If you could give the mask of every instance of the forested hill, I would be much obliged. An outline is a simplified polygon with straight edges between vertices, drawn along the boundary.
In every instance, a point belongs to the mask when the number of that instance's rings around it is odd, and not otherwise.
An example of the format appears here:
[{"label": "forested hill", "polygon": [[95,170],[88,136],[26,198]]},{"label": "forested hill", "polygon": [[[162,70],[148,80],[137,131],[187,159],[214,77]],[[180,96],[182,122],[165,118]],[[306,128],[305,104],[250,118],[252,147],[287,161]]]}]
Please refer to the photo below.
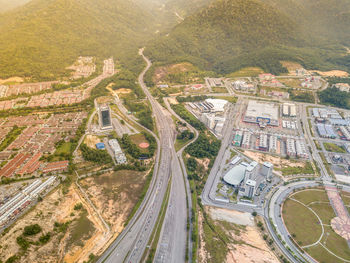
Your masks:
[{"label": "forested hill", "polygon": [[32,0],[31,2],[10,12],[0,15],[0,78],[12,76],[32,76],[36,78],[51,78],[56,75],[63,74],[67,66],[72,64],[79,55],[90,55],[102,58],[113,56],[120,59],[125,63],[130,62],[129,58],[137,53],[137,49],[147,37],[152,37],[153,27],[153,16],[140,8],[130,0]]},{"label": "forested hill", "polygon": [[271,1],[283,5],[283,2],[292,0],[216,0],[206,8],[187,18],[167,35],[163,36],[148,44],[146,52],[152,59],[167,63],[181,61],[188,61],[207,69],[215,70],[221,73],[228,73],[245,66],[259,66],[267,71],[278,74],[285,70],[278,61],[283,60],[291,60],[299,62],[308,67],[320,67],[326,68],[334,65],[330,62],[332,57],[339,55],[343,50],[339,49],[339,45],[331,45],[335,41],[329,42],[322,40],[315,42],[314,33],[306,30],[300,19],[288,14],[287,9],[273,7]]},{"label": "forested hill", "polygon": [[318,37],[325,40],[338,40],[345,44],[350,45],[350,0],[263,0],[265,3],[269,4],[274,8],[293,18],[297,23],[301,25],[304,30],[314,35],[314,37]]}]

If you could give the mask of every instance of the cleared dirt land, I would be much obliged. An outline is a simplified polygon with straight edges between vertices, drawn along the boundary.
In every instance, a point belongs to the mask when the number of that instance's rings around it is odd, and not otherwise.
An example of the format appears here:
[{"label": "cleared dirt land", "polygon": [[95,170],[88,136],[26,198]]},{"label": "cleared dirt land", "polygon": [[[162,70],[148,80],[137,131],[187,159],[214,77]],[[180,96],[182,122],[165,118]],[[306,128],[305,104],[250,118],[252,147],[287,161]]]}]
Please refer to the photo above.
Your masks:
[{"label": "cleared dirt land", "polygon": [[122,171],[113,172],[83,179],[80,183],[99,212],[111,228],[112,236],[118,235],[122,230],[127,219],[133,208],[139,199],[142,193],[146,179],[146,172],[141,172],[125,170],[120,170]]},{"label": "cleared dirt land", "polygon": [[330,203],[326,191],[323,189],[308,189],[292,194],[284,203],[282,212],[284,221],[290,234],[297,244],[315,259],[320,262],[328,263],[339,262],[348,262],[350,259],[350,249],[346,240],[334,232],[330,225],[331,220],[336,216]]},{"label": "cleared dirt land", "polygon": [[[7,233],[1,236],[0,241],[0,259],[4,262],[10,257],[17,256],[17,262],[64,262],[73,262],[64,260],[67,254],[73,254],[84,249],[84,244],[88,242],[97,232],[97,228],[95,228],[94,220],[87,209],[82,203],[81,199],[75,188],[71,186],[68,190],[63,191],[61,187],[55,190],[50,194],[34,208],[26,214],[11,227]],[[27,248],[23,247],[21,248],[17,239],[22,236],[24,227],[29,226],[37,223],[42,229],[40,233],[32,236],[25,236],[26,241],[30,243]],[[40,241],[40,237],[49,233],[50,237],[47,243]],[[78,208],[74,209],[77,204],[81,204]]]},{"label": "cleared dirt land", "polygon": [[199,262],[213,262],[242,263],[263,262],[270,263],[279,261],[263,239],[258,229],[255,225],[253,218],[249,213],[244,213],[223,209],[208,207],[206,209],[206,217],[200,212],[199,221],[199,234],[200,238],[199,247]]},{"label": "cleared dirt land", "polygon": [[[145,183],[146,172],[128,171],[123,170],[83,179],[80,183],[85,190],[95,206],[112,230],[109,232],[92,207],[87,201],[82,193],[74,183],[67,187],[59,187],[50,194],[34,208],[26,214],[11,227],[8,232],[0,237],[0,261],[5,262],[10,256],[17,256],[17,262],[42,262],[49,263],[63,262],[70,263],[87,261],[90,255],[99,255],[121,231],[130,213],[140,197]],[[27,237],[22,234],[25,226],[29,226],[37,223],[43,229],[40,233]],[[25,249],[18,243],[17,238],[23,236],[30,245]],[[41,243],[40,238],[50,232],[50,237],[47,243]]]}]

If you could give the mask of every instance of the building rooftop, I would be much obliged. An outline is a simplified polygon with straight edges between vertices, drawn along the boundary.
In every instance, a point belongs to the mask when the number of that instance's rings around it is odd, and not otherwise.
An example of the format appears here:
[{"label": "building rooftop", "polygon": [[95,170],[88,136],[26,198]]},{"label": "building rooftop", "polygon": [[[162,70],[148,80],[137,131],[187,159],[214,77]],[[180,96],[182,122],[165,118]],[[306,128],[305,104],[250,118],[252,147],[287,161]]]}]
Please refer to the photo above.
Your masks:
[{"label": "building rooftop", "polygon": [[225,105],[229,102],[228,101],[220,99],[210,99],[210,98],[205,100],[206,102],[211,104],[212,105],[213,105],[212,111],[221,112],[219,111],[223,112],[224,110]]},{"label": "building rooftop", "polygon": [[223,179],[227,183],[234,186],[238,186],[243,180],[244,179],[247,166],[243,163],[238,164],[240,165],[235,166],[227,172]]},{"label": "building rooftop", "polygon": [[252,186],[255,187],[256,185],[256,181],[249,179],[246,181],[246,185]]},{"label": "building rooftop", "polygon": [[273,164],[269,162],[264,162],[263,165],[269,168],[273,167]]},{"label": "building rooftop", "polygon": [[261,102],[259,101],[249,100],[248,105],[245,116],[257,118],[259,117],[272,119],[274,120],[278,120],[279,114],[279,107],[276,105],[272,103]]}]

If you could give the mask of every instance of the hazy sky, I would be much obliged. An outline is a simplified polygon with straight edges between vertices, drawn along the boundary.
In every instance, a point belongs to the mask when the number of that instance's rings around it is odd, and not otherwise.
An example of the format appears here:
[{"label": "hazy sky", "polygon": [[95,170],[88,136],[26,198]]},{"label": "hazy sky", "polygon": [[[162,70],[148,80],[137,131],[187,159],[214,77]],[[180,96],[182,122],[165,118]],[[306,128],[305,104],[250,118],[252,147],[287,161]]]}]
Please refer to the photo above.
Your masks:
[{"label": "hazy sky", "polygon": [[0,0],[0,12],[8,11],[9,10],[13,8],[24,4],[30,1],[31,0]]}]

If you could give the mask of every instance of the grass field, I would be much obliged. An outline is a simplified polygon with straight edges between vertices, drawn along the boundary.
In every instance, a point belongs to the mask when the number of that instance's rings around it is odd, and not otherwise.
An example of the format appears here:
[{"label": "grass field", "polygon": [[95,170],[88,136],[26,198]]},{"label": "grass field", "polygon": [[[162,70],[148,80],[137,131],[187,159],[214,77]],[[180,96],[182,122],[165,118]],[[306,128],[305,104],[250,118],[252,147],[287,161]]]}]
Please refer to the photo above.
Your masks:
[{"label": "grass field", "polygon": [[145,137],[142,133],[137,133],[139,134],[130,135],[130,138],[133,143],[137,145],[138,148],[144,153],[148,152],[148,149],[144,149],[139,147],[139,144],[145,142],[149,143],[148,142]]},{"label": "grass field", "polygon": [[[299,201],[306,205],[306,207],[299,203],[290,199],[285,202],[283,209],[283,216],[286,226],[290,233],[300,246],[310,245],[321,237],[321,226],[316,217],[307,207],[311,208],[319,217],[322,222],[324,230],[320,243],[318,243],[310,247],[304,248],[306,252],[310,254],[315,259],[321,263],[343,262],[346,260],[350,260],[350,249],[346,240],[334,232],[330,225],[329,226],[331,219],[335,217],[335,214],[332,207],[329,202],[326,192],[322,190],[311,189],[298,192],[290,197]],[[345,198],[343,192],[344,203],[347,204],[350,202],[350,196]]]},{"label": "grass field", "polygon": [[229,74],[226,76],[232,78],[239,77],[255,77],[264,72],[261,68],[255,67],[245,67],[247,68],[243,68],[240,70]]},{"label": "grass field", "polygon": [[237,102],[238,98],[239,97],[225,96],[214,96],[214,98],[219,99],[227,100],[228,102],[233,103],[233,104]]},{"label": "grass field", "polygon": [[175,146],[175,150],[177,151],[181,149],[184,145],[190,141],[191,140],[185,139],[176,139]]},{"label": "grass field", "polygon": [[299,89],[302,88],[301,85],[301,81],[298,79],[278,79],[281,83],[288,87],[293,88]]},{"label": "grass field", "polygon": [[212,91],[215,93],[228,93],[227,89],[224,87],[212,87]]},{"label": "grass field", "polygon": [[63,155],[68,155],[70,152],[71,147],[71,143],[70,142],[66,142],[64,143],[59,147],[56,149],[55,154],[56,155],[65,154]]},{"label": "grass field", "polygon": [[343,147],[333,143],[326,143],[325,141],[324,145],[325,149],[330,152],[345,153],[346,153],[346,151]]},{"label": "grass field", "polygon": [[308,174],[314,174],[314,171],[310,162],[306,162],[304,166],[302,167],[295,167],[291,166],[285,167],[282,168],[281,171],[284,176],[291,175]]},{"label": "grass field", "polygon": [[84,244],[84,240],[88,239],[92,234],[94,232],[95,228],[92,222],[88,219],[88,214],[87,212],[84,208],[80,213],[80,217],[76,221],[72,223],[72,231],[70,235],[67,243],[66,246],[69,247],[73,245],[83,246]]},{"label": "grass field", "polygon": [[329,202],[329,200],[326,191],[322,189],[309,189],[311,190],[302,191],[295,193],[292,197],[297,200],[307,205],[315,201],[325,202]]},{"label": "grass field", "polygon": [[284,203],[283,210],[283,218],[289,232],[294,238],[300,246],[309,245],[317,241],[320,237],[322,233],[322,229],[317,218],[311,211],[301,204],[295,201],[289,199]]}]

